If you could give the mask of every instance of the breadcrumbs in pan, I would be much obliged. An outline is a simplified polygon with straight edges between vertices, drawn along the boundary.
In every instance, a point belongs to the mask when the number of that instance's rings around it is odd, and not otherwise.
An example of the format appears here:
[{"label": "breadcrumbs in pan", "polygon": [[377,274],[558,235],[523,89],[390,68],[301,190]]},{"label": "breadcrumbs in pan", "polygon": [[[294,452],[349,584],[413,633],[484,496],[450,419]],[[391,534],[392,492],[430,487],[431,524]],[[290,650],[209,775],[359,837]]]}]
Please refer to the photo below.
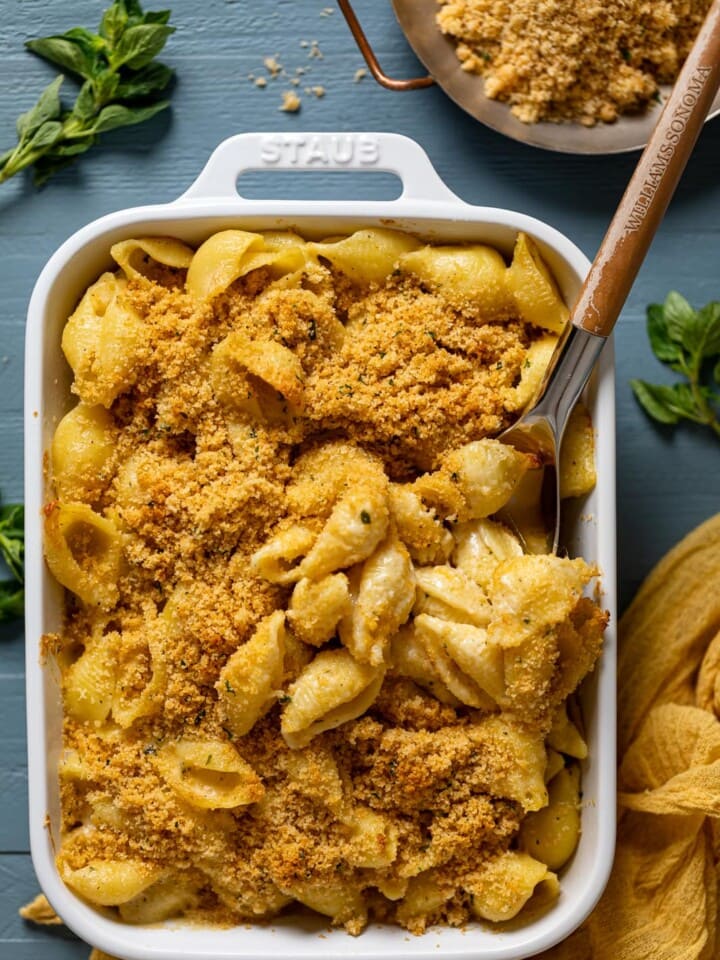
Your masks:
[{"label": "breadcrumbs in pan", "polygon": [[522,122],[574,120],[590,127],[599,121],[614,122],[621,114],[641,111],[659,96],[659,85],[674,81],[710,5],[709,0],[499,0],[437,0],[443,5],[436,18],[442,32],[455,39],[462,69],[484,76],[486,96],[510,103],[512,111]]}]

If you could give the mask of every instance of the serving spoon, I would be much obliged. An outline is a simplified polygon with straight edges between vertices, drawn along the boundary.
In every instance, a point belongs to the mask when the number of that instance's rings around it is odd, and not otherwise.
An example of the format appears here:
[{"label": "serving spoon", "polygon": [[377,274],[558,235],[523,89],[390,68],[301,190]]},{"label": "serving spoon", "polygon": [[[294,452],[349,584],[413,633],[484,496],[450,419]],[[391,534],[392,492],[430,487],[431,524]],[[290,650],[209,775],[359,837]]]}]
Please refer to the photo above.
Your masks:
[{"label": "serving spoon", "polygon": [[615,324],[700,133],[704,121],[720,85],[720,0],[714,0],[606,233],[570,314],[570,321],[537,393],[538,400],[498,439],[521,450],[534,454],[545,467],[541,470],[530,470],[516,495],[502,512],[502,519],[520,533],[530,552],[557,552],[560,529],[560,495],[558,461],[563,434],[570,415]]}]

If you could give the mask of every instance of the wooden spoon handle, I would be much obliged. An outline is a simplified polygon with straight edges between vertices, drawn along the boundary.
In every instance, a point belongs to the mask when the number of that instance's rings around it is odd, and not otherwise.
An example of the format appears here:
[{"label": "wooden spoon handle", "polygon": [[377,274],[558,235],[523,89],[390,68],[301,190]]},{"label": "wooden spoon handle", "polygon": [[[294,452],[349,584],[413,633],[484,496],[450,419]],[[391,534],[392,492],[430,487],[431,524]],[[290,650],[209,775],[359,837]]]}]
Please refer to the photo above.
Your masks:
[{"label": "wooden spoon handle", "polygon": [[572,311],[571,318],[574,325],[596,336],[608,337],[614,326],[695,144],[720,84],[720,0],[714,0],[712,5],[609,227]]}]

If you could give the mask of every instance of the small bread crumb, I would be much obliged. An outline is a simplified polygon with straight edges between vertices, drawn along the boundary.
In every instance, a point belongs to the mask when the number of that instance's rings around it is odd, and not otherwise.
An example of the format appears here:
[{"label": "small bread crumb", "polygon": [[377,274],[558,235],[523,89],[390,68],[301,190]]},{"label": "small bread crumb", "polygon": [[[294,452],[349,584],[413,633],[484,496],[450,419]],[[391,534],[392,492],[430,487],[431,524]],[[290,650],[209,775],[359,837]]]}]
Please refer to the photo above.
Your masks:
[{"label": "small bread crumb", "polygon": [[323,54],[320,49],[317,40],[312,40],[310,45],[310,49],[308,54],[308,58],[323,59]]},{"label": "small bread crumb", "polygon": [[330,16],[334,13],[334,8],[332,7],[326,7],[321,10],[320,15],[321,17],[325,17]]},{"label": "small bread crumb", "polygon": [[275,57],[266,57],[263,61],[264,65],[273,78],[277,77],[282,71],[283,67]]},{"label": "small bread crumb", "polygon": [[267,87],[267,79],[262,76],[256,78],[254,82],[256,87],[263,88]]},{"label": "small bread crumb", "polygon": [[283,91],[283,101],[280,110],[286,112],[298,112],[301,107],[301,100],[294,90]]},{"label": "small bread crumb", "polygon": [[63,921],[56,913],[43,893],[38,895],[31,902],[21,907],[18,912],[21,918],[39,925],[62,925]]},{"label": "small bread crumb", "polygon": [[354,78],[354,82],[357,83],[363,80],[367,75],[367,70],[364,68],[360,68],[355,71]]},{"label": "small bread crumb", "polygon": [[321,85],[316,85],[309,88],[309,92],[313,94],[318,98],[324,97],[326,92],[324,87]]}]

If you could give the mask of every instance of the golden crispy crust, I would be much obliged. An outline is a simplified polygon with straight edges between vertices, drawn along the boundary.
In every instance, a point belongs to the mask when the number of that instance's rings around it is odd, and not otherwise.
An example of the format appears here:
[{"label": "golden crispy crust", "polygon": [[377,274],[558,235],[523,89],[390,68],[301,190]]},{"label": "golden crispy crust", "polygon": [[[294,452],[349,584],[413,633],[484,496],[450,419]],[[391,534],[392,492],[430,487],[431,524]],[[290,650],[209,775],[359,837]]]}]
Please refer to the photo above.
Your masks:
[{"label": "golden crispy crust", "polygon": [[[470,304],[452,304],[411,279],[393,276],[383,287],[357,288],[322,265],[312,268],[304,288],[266,292],[271,275],[264,268],[248,274],[209,305],[198,305],[182,290],[182,272],[150,265],[149,279],[129,281],[126,296],[147,327],[135,385],[112,405],[116,440],[109,480],[96,505],[122,532],[126,562],[119,581],[120,601],[99,626],[102,643],[119,644],[124,700],[131,700],[152,682],[155,651],[162,647],[165,671],[159,705],[123,726],[66,718],[61,793],[65,842],[59,858],[63,869],[74,870],[97,858],[146,859],[193,882],[200,894],[189,915],[205,922],[228,922],[275,913],[287,902],[284,892],[310,883],[361,891],[372,915],[420,931],[429,922],[464,923],[471,915],[459,879],[479,861],[508,849],[524,815],[522,806],[494,786],[517,766],[516,746],[474,710],[442,704],[410,680],[389,676],[368,714],[318,736],[303,751],[290,751],[280,734],[277,704],[240,739],[225,727],[216,684],[228,659],[270,612],[288,607],[290,588],[266,582],[251,572],[250,558],[273,534],[299,520],[317,531],[347,485],[377,482],[377,476],[408,480],[436,467],[448,450],[499,431],[514,415],[505,405],[536,331],[513,316],[488,321]],[[291,348],[303,365],[304,415],[263,423],[232,416],[217,399],[208,370],[212,347],[235,330]],[[263,781],[262,801],[228,810],[200,810],[183,801],[162,776],[156,759],[164,744],[180,739],[231,742]],[[438,883],[451,892],[444,904],[408,917],[377,889],[397,889],[425,868],[437,870]],[[97,636],[98,618],[70,601],[62,640],[50,635],[44,643],[66,669]],[[579,644],[584,652],[573,687],[595,662],[603,625],[591,611],[568,623],[570,660]],[[387,865],[367,866],[354,825],[358,809],[377,827],[375,856],[397,843],[397,856]],[[284,665],[284,690],[315,652],[289,634]],[[521,733],[542,743],[559,693],[555,690]],[[317,498],[309,517],[296,510],[293,491]],[[345,442],[321,452],[319,477],[313,473],[312,451],[330,438]],[[356,910],[337,919],[358,933],[367,918]]]}]

